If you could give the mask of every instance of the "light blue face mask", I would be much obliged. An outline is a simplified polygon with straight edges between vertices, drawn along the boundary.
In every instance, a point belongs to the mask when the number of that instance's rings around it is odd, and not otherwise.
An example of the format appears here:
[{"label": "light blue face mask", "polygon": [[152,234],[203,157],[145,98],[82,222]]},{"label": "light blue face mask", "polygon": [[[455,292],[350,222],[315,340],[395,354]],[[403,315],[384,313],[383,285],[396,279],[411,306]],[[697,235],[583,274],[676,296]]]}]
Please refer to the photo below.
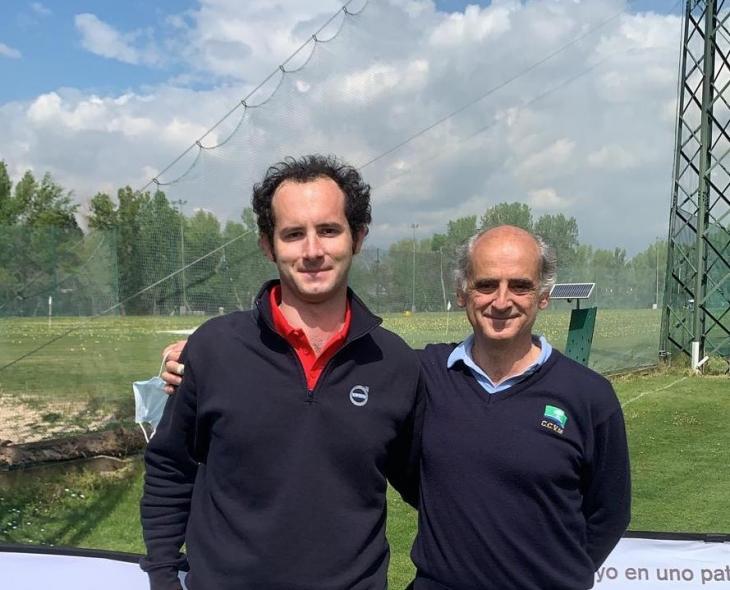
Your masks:
[{"label": "light blue face mask", "polygon": [[[135,422],[139,424],[142,430],[147,443],[154,435],[157,427],[161,419],[168,396],[164,390],[165,383],[160,376],[164,368],[167,358],[167,354],[163,359],[158,376],[152,378],[144,381],[135,381],[132,386],[135,400]],[[144,424],[149,424],[152,433],[148,434]]]}]

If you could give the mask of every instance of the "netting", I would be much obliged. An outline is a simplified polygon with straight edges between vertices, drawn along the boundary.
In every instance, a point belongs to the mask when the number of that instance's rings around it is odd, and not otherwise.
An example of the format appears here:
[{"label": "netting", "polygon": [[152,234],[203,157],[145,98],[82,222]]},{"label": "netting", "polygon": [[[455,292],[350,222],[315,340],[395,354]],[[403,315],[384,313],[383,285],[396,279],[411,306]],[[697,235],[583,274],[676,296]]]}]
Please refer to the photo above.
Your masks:
[{"label": "netting", "polygon": [[[129,244],[117,231],[94,231],[83,236],[52,231],[2,235],[29,245],[22,256],[5,256],[4,269],[16,282],[5,281],[0,296],[0,391],[4,417],[18,442],[80,432],[132,418],[130,382],[155,373],[161,348],[183,337],[210,316],[239,309],[248,309],[264,280],[277,276],[275,267],[260,252],[255,233],[230,222],[222,229],[212,215],[200,211],[191,217],[159,215],[161,226],[136,233]],[[411,345],[419,347],[433,341],[459,341],[470,332],[466,318],[456,305],[453,275],[455,260],[454,251],[423,251],[426,245],[413,242],[384,249],[366,247],[354,260],[349,284],[375,312],[384,316],[386,325],[402,335]],[[600,308],[591,366],[605,372],[652,364],[657,358],[659,311],[652,309],[657,290],[655,268],[624,267],[624,292],[613,293],[616,268],[576,266],[562,269],[560,280],[581,276],[600,285],[590,303]],[[559,348],[564,347],[571,305],[556,300],[549,311],[541,313],[537,328]]]},{"label": "netting", "polygon": [[[0,395],[19,417],[28,412],[27,428],[36,438],[130,417],[129,382],[155,372],[160,349],[181,331],[190,330],[211,315],[249,307],[262,282],[276,273],[258,249],[254,220],[248,205],[251,186],[261,178],[267,166],[291,154],[334,153],[357,166],[373,188],[374,220],[365,250],[356,260],[349,282],[365,301],[417,347],[431,341],[461,338],[469,329],[455,305],[452,275],[456,245],[483,222],[469,212],[498,203],[500,191],[526,193],[534,159],[514,157],[536,141],[558,151],[571,148],[559,137],[538,137],[545,102],[566,133],[589,127],[594,131],[585,148],[612,140],[611,124],[593,121],[590,110],[581,116],[560,95],[585,96],[586,104],[600,99],[600,68],[639,50],[634,45],[608,50],[599,40],[621,28],[622,5],[571,6],[573,17],[588,24],[557,41],[530,28],[540,4],[517,10],[495,6],[489,19],[512,19],[512,27],[533,33],[535,42],[508,60],[505,47],[449,21],[438,23],[439,13],[396,2],[352,0],[307,39],[297,51],[139,192],[124,187],[113,197],[102,195],[91,200],[88,231],[5,227],[0,235]],[[658,315],[650,308],[658,302],[660,256],[628,260],[624,249],[595,252],[565,238],[574,231],[557,210],[532,225],[551,234],[560,255],[560,281],[596,281],[594,302],[600,310],[592,365],[606,371],[640,366],[656,360]],[[454,41],[463,37],[483,39],[489,50],[471,60],[473,72],[454,70]],[[544,329],[559,348],[565,340],[570,305],[556,302],[552,312],[544,314]],[[448,234],[442,234],[445,201],[452,203]],[[501,137],[516,148],[506,160],[500,148]],[[67,404],[62,415],[77,416],[72,420],[57,420],[57,404]],[[442,88],[460,88],[444,103]],[[545,13],[542,18],[559,18],[559,14]],[[634,311],[607,312],[610,307]],[[435,26],[423,29],[424,19]],[[392,242],[387,248],[370,245]]]}]

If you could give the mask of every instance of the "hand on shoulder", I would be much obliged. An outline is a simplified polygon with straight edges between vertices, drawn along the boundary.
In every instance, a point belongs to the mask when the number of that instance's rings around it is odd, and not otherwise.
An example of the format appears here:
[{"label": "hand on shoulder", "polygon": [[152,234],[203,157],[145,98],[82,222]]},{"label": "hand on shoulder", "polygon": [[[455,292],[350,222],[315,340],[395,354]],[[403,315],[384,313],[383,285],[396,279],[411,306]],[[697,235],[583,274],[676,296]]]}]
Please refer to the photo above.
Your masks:
[{"label": "hand on shoulder", "polygon": [[179,362],[183,350],[188,340],[181,340],[167,346],[162,353],[163,359],[165,359],[164,365],[164,369],[160,376],[166,384],[164,389],[166,393],[171,394],[175,393],[182,380],[182,376],[184,372],[184,365]]}]

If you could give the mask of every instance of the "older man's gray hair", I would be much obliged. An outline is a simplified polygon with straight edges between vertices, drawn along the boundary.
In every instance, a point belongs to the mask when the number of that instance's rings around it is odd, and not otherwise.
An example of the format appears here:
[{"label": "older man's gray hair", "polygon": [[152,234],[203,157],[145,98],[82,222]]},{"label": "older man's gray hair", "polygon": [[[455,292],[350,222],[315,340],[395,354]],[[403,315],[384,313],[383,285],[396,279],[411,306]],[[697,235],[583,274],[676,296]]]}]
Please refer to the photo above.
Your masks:
[{"label": "older man's gray hair", "polygon": [[[495,228],[489,228],[481,230],[469,238],[465,244],[458,249],[457,256],[457,264],[454,274],[457,290],[463,293],[467,292],[472,274],[471,258],[476,242],[488,231]],[[540,236],[528,231],[535,240],[538,246],[540,257],[540,266],[539,277],[541,292],[548,292],[556,282],[557,276],[557,257],[554,249]]]}]

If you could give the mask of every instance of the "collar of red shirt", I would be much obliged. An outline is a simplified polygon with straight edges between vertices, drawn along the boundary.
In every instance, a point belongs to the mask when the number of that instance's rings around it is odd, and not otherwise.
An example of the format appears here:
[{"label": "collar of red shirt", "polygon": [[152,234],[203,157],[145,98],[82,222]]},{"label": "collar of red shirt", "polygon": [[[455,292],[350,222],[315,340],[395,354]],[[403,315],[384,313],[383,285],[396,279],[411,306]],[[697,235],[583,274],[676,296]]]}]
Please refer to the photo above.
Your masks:
[{"label": "collar of red shirt", "polygon": [[330,338],[318,356],[312,348],[303,330],[291,326],[279,308],[281,300],[281,287],[277,284],[270,289],[270,305],[275,330],[292,346],[304,370],[309,391],[313,390],[327,363],[345,343],[351,322],[351,311],[349,299],[347,301],[344,322],[340,330]]}]

